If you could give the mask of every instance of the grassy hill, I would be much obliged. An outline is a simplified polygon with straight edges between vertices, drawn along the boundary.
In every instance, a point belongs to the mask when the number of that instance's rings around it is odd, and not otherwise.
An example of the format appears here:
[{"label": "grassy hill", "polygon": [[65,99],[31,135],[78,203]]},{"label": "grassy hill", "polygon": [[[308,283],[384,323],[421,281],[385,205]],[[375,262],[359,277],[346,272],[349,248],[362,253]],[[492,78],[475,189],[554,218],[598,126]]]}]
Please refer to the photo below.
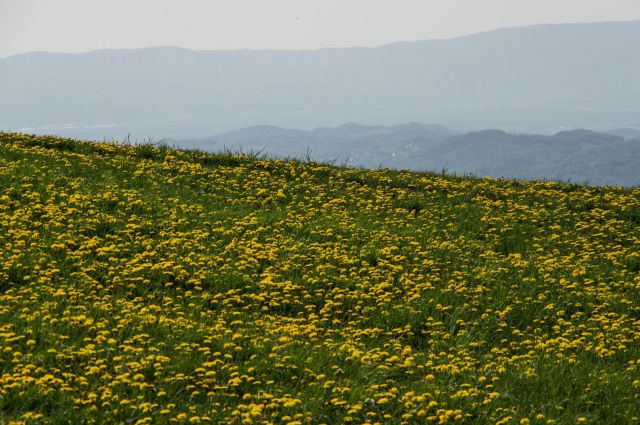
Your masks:
[{"label": "grassy hill", "polygon": [[640,419],[640,189],[600,188],[544,182],[516,182],[493,179],[470,179],[386,170],[368,171],[332,167],[324,164],[266,160],[238,155],[216,155],[150,146],[126,146],[4,133],[0,134],[0,422],[53,423],[311,423],[634,424]]}]

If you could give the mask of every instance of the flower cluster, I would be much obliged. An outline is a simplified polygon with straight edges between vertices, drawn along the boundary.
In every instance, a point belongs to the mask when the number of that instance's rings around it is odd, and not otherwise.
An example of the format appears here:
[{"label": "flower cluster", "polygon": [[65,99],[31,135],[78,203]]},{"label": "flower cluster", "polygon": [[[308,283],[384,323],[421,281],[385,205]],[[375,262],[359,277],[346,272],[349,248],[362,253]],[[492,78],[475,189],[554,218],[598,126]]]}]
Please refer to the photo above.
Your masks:
[{"label": "flower cluster", "polygon": [[590,187],[550,182],[520,182],[384,170],[356,170],[309,162],[269,160],[247,156],[175,150],[160,146],[134,146],[0,133],[0,423],[229,423],[233,424],[436,423],[519,424],[640,423],[640,189]]}]

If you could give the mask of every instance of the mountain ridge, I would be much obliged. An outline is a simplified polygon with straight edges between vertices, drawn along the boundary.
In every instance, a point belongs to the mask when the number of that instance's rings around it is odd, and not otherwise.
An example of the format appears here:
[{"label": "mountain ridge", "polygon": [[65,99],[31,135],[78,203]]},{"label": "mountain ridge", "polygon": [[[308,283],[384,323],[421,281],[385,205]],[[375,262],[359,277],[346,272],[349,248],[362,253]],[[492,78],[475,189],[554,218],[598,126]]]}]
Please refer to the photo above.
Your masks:
[{"label": "mountain ridge", "polygon": [[0,57],[0,60],[13,58],[18,56],[36,54],[75,55],[81,55],[102,52],[131,51],[170,49],[194,52],[302,52],[313,52],[329,50],[362,49],[375,49],[384,48],[407,44],[435,42],[456,40],[471,37],[480,36],[485,34],[505,32],[524,29],[539,29],[559,27],[569,25],[573,26],[590,25],[598,25],[602,26],[609,25],[639,24],[640,20],[634,19],[629,20],[588,22],[576,22],[546,23],[518,26],[510,26],[478,31],[466,34],[448,37],[439,37],[410,40],[403,40],[391,42],[370,46],[362,45],[310,48],[300,48],[296,49],[280,48],[225,48],[199,49],[175,45],[159,45],[135,47],[119,48],[108,47],[76,52],[68,52],[45,50],[38,50],[18,53]]},{"label": "mountain ridge", "polygon": [[349,121],[388,124],[410,121],[437,122],[464,132],[476,128],[499,128],[513,132],[551,133],[565,127],[603,129],[639,126],[640,96],[640,59],[628,50],[640,40],[640,21],[597,24],[563,24],[496,30],[457,38],[392,44],[373,48],[337,48],[308,51],[231,50],[195,51],[172,47],[135,50],[103,50],[98,53],[21,55],[4,58],[0,67],[0,129],[34,129],[38,132],[85,138],[121,137],[203,137],[263,122],[280,126],[310,129]]}]

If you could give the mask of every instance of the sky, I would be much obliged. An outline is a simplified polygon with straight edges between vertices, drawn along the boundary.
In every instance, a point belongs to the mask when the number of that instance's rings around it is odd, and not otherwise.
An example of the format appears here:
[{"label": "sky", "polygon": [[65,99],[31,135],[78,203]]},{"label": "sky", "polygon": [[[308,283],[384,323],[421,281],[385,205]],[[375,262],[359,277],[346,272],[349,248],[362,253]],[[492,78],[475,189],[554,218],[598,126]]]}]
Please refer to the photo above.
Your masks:
[{"label": "sky", "polygon": [[497,28],[547,23],[616,21],[640,19],[640,0],[225,0],[0,0],[0,57],[31,51],[81,52],[104,48],[133,48],[155,46],[177,46],[200,50],[217,49],[311,49],[327,47],[375,46],[394,42],[453,37]]}]

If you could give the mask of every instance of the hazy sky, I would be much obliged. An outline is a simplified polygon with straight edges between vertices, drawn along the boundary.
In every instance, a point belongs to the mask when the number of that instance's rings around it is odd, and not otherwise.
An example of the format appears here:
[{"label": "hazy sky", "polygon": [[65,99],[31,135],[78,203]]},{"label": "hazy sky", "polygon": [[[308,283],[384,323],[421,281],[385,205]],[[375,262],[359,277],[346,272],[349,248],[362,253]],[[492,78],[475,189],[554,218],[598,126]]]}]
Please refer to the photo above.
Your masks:
[{"label": "hazy sky", "polygon": [[373,46],[397,41],[449,37],[502,27],[527,25],[539,23],[587,22],[640,19],[640,0],[226,0],[0,0],[0,57],[33,50],[76,52],[105,48],[118,48],[169,45],[200,49],[261,48],[291,48],[298,49],[364,45]]}]

